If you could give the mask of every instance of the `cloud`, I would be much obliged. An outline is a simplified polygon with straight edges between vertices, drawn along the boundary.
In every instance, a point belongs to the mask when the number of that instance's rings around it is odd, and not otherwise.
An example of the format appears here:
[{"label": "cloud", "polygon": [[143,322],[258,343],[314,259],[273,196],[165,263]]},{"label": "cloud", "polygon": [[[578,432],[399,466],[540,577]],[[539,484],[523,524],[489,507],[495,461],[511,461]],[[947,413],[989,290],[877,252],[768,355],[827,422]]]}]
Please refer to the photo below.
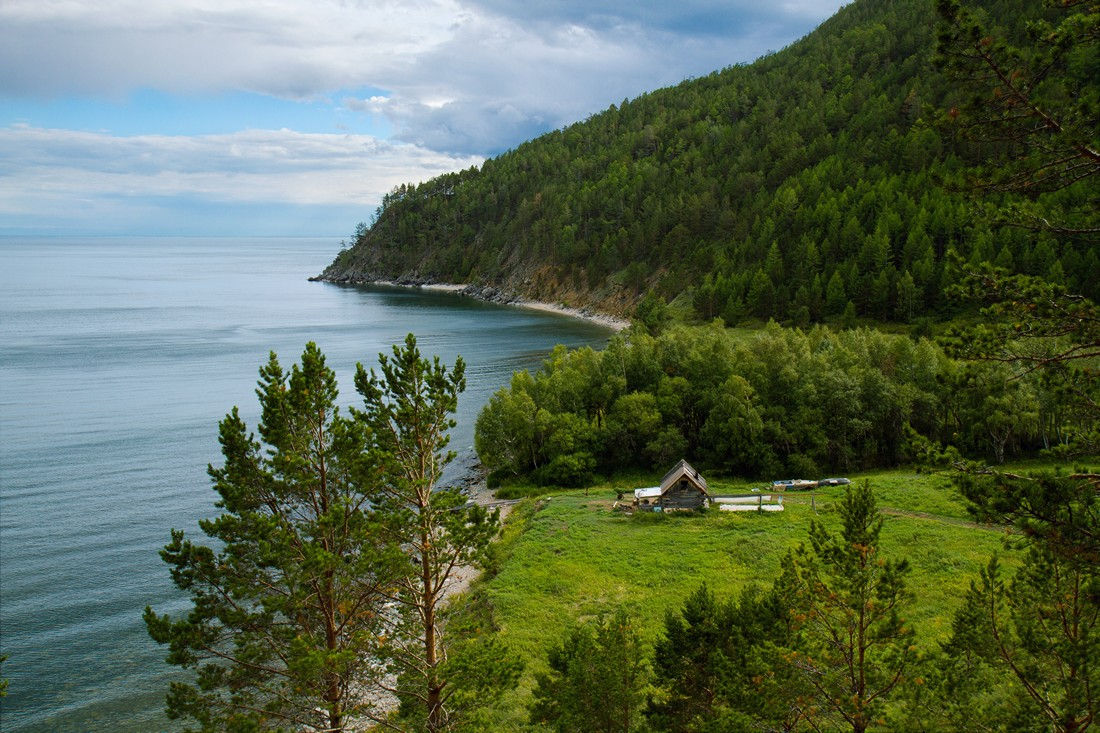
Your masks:
[{"label": "cloud", "polygon": [[[107,211],[127,201],[169,209],[175,200],[193,208],[203,202],[211,206],[332,206],[358,211],[357,220],[365,218],[382,196],[399,183],[423,180],[441,173],[480,164],[482,158],[450,156],[407,144],[385,141],[363,135],[306,134],[287,130],[250,130],[231,134],[199,136],[142,136],[118,137],[105,134],[14,126],[0,131],[0,226],[12,227],[35,218],[62,223],[78,209],[104,207]],[[346,220],[340,228],[351,228]]]},{"label": "cloud", "polygon": [[774,35],[756,35],[734,49],[730,39],[690,36],[621,23],[605,29],[571,23],[550,23],[541,17],[521,24],[516,18],[476,14],[457,27],[450,38],[424,51],[390,74],[386,86],[394,91],[390,98],[363,105],[388,118],[400,139],[441,149],[467,153],[494,154],[545,131],[567,125],[628,98],[760,55],[777,46]]},{"label": "cloud", "polygon": [[500,0],[272,0],[260,3],[243,0],[103,0],[99,2],[8,0],[0,6],[0,96],[125,95],[140,87],[190,94],[240,90],[290,99],[315,100],[341,89],[383,89],[394,102],[382,109],[401,139],[468,154],[492,154],[538,133],[573,122],[628,97],[757,57],[802,35],[836,9],[838,0],[793,0],[770,4],[740,0],[687,0],[677,3],[566,0],[535,3]]},{"label": "cloud", "polygon": [[761,3],[756,0],[683,0],[673,3],[650,0],[629,3],[618,0],[562,0],[540,3],[520,3],[513,0],[469,0],[472,4],[485,10],[530,25],[580,25],[600,30],[610,30],[626,27],[693,37],[708,36],[743,39],[763,26],[790,26],[789,32],[804,28],[807,19],[820,21],[837,9],[838,3],[813,0]]},{"label": "cloud", "polygon": [[347,86],[347,82],[386,68],[394,56],[418,52],[444,39],[461,10],[449,0],[405,3],[387,0],[368,4],[336,1],[270,0],[260,3],[237,0],[199,0],[183,3],[172,0],[104,0],[100,2],[41,2],[37,0],[6,0],[0,9],[0,69],[10,73],[0,74],[0,94],[122,94],[134,88],[147,87],[179,92],[244,90],[302,99]]},{"label": "cloud", "polygon": [[[551,129],[563,127],[628,98],[777,50],[803,35],[836,10],[840,0],[685,0],[675,3],[637,0],[186,0],[5,0],[0,3],[0,230],[92,225],[96,214],[122,221],[128,211],[141,211],[133,227],[159,226],[158,215],[186,222],[196,211],[218,207],[227,222],[235,207],[258,222],[280,210],[313,208],[356,221],[366,217],[393,186],[472,165]],[[325,134],[344,128],[359,134]]]}]

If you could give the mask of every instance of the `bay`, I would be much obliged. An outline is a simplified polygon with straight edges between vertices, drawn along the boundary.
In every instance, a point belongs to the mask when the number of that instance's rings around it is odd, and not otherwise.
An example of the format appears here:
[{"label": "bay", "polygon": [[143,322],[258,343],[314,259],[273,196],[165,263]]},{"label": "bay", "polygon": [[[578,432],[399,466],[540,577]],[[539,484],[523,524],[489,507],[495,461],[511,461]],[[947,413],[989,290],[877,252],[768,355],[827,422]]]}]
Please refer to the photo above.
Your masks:
[{"label": "bay", "polygon": [[217,422],[236,404],[252,429],[259,415],[254,392],[258,368],[274,350],[285,367],[297,361],[307,341],[316,341],[340,379],[343,405],[356,402],[351,380],[358,360],[369,366],[412,331],[423,353],[452,364],[460,353],[467,363],[468,389],[461,399],[451,446],[470,456],[477,411],[518,369],[536,368],[555,344],[603,346],[611,332],[603,326],[540,311],[487,304],[451,293],[397,288],[340,286],[306,281],[333,259],[339,244],[328,239],[234,238],[56,238],[0,237],[0,653],[11,656],[1,669],[10,682],[8,697],[0,699],[0,727],[8,733],[98,731],[117,733],[172,730],[162,711],[164,694],[176,671],[163,662],[165,652],[146,636],[140,613],[147,604],[162,612],[186,610],[187,602],[174,588],[157,553],[175,527],[197,535],[197,521],[216,512],[205,466],[219,462]]}]

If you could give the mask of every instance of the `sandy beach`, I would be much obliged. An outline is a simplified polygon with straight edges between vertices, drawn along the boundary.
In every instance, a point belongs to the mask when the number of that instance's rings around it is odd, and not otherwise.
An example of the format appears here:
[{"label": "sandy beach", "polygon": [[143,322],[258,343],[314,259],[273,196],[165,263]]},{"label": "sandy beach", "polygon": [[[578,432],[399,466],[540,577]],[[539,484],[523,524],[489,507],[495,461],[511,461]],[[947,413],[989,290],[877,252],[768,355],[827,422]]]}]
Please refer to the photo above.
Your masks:
[{"label": "sandy beach", "polygon": [[[393,282],[378,282],[381,284],[404,287],[419,287],[423,289],[457,293],[514,306],[527,308],[586,320],[617,331],[626,330],[632,323],[628,320],[584,309],[528,300],[520,298],[509,298],[489,297],[483,294],[485,291],[474,286],[458,284],[438,283],[415,285]],[[499,291],[489,289],[494,293],[500,295]]]},{"label": "sandy beach", "polygon": [[617,331],[625,330],[631,325],[630,321],[603,314],[596,313],[583,309],[579,309],[539,302],[519,300],[511,303],[511,305],[564,315],[590,321]]}]

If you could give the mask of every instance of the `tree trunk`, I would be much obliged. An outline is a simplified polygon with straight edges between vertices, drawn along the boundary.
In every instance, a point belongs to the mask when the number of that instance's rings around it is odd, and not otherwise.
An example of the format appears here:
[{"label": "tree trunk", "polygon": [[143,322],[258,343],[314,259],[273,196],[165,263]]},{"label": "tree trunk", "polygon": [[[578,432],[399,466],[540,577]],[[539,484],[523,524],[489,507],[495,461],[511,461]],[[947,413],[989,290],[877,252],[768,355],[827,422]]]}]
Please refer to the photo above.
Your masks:
[{"label": "tree trunk", "polygon": [[[421,574],[422,608],[424,627],[424,647],[427,690],[427,732],[436,733],[444,729],[444,719],[442,705],[442,686],[437,675],[438,657],[436,633],[436,610],[438,589],[434,587],[430,554],[432,546],[430,527],[422,525],[421,532]],[[427,505],[420,508],[422,520],[428,510]]]}]

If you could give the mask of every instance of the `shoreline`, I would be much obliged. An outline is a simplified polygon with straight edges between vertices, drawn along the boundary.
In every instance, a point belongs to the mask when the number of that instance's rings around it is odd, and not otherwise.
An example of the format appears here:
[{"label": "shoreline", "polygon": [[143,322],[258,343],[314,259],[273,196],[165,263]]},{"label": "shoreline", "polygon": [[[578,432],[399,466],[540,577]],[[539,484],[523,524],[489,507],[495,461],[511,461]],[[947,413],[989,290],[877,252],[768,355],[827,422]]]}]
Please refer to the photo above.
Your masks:
[{"label": "shoreline", "polygon": [[443,283],[390,280],[357,280],[349,278],[343,281],[322,276],[310,277],[310,281],[316,281],[347,285],[373,285],[406,288],[412,288],[457,294],[488,302],[525,308],[585,320],[617,332],[625,330],[631,326],[630,320],[594,311],[588,308],[578,308],[557,304],[530,300],[515,296],[491,286],[483,286]]},{"label": "shoreline", "polygon": [[444,283],[433,283],[413,284],[390,281],[379,281],[371,284],[388,285],[402,287],[413,287],[429,290],[454,293],[490,302],[519,307],[585,320],[608,328],[616,332],[620,332],[630,327],[631,321],[602,313],[598,313],[587,308],[577,308],[511,296],[492,287]]},{"label": "shoreline", "polygon": [[589,321],[608,328],[616,332],[620,332],[632,326],[630,321],[605,314],[598,313],[585,309],[581,309],[565,306],[533,301],[519,300],[509,304],[513,305]]}]

